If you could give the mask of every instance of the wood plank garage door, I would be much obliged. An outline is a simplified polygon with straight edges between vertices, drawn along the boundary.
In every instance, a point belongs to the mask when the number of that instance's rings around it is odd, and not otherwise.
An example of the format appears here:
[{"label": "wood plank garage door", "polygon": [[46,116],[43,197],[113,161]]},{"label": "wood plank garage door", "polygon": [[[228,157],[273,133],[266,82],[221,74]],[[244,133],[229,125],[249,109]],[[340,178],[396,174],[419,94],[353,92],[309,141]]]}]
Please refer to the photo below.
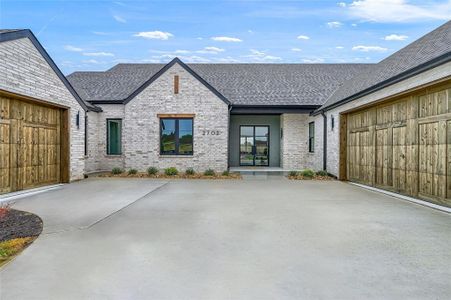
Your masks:
[{"label": "wood plank garage door", "polygon": [[342,158],[346,160],[346,176],[348,180],[361,183],[420,198],[443,205],[451,206],[451,85],[449,81],[444,84],[417,92],[406,97],[363,109],[344,116],[345,136],[342,137],[346,155]]},{"label": "wood plank garage door", "polygon": [[36,103],[24,101],[18,98],[0,95],[0,193],[3,193],[25,189],[61,182],[61,141],[63,109],[51,107]]}]

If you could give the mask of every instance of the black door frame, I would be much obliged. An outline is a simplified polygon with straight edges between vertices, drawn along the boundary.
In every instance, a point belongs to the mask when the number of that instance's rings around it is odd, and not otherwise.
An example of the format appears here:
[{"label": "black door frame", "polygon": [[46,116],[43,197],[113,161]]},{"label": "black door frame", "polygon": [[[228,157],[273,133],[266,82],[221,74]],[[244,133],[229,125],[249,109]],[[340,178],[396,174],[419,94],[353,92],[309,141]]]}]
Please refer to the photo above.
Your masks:
[{"label": "black door frame", "polygon": [[[268,167],[270,164],[270,126],[268,125],[260,125],[246,124],[244,125],[240,125],[239,128],[239,133],[238,137],[239,141],[239,150],[238,148],[239,154],[238,158],[239,160],[239,166],[245,166],[256,167],[254,166],[261,167]],[[255,162],[255,155],[256,157],[255,150],[254,150],[256,146],[255,143],[255,136],[256,138],[255,132],[255,128],[258,127],[267,127],[268,131],[267,140],[268,153],[267,154],[267,164],[265,165],[256,165]],[[253,127],[253,152],[253,163],[252,165],[242,164],[241,161],[241,128],[243,127]]]}]

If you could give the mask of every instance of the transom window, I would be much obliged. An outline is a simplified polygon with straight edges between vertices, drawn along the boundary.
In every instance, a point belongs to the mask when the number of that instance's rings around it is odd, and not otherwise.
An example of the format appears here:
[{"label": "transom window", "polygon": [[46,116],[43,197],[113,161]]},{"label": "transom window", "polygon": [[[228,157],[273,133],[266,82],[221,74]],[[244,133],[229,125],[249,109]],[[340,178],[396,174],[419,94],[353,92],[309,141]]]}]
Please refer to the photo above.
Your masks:
[{"label": "transom window", "polygon": [[315,124],[314,122],[310,122],[309,125],[309,144],[308,142],[309,148],[309,152],[312,153],[314,152],[314,142],[315,128]]},{"label": "transom window", "polygon": [[122,120],[120,119],[107,119],[107,154],[110,155],[121,155],[121,142]]},{"label": "transom window", "polygon": [[167,155],[193,155],[193,118],[160,118],[160,154]]}]

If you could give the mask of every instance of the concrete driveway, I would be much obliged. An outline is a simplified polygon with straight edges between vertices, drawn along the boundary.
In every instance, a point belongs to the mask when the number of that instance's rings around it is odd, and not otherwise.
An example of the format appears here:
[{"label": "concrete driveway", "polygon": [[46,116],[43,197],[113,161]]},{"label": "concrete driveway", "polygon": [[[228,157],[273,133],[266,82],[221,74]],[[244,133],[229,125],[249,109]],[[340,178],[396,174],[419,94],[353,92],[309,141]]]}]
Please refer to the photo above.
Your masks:
[{"label": "concrete driveway", "polygon": [[0,299],[286,299],[449,299],[451,292],[451,215],[340,182],[325,182],[276,180],[236,181],[179,181],[161,182],[143,179],[99,179],[86,180],[43,194],[32,196],[16,203],[15,207],[36,212],[44,218],[45,231],[30,247],[0,271]]}]

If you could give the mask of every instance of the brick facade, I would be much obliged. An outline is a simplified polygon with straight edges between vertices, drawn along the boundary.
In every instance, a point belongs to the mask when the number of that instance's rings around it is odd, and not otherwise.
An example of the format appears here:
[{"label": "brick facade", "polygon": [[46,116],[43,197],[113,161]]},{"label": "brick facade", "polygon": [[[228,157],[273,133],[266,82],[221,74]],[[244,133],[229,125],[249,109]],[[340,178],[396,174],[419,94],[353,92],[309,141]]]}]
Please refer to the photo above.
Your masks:
[{"label": "brick facade", "polygon": [[[70,136],[70,180],[82,179],[85,167],[84,145],[84,110],[77,101],[54,71],[28,38],[22,38],[0,43],[0,89],[17,94],[31,97],[51,103],[55,103],[69,108]],[[80,114],[80,126],[77,128],[75,119],[78,111]]]},{"label": "brick facade", "polygon": [[[175,166],[180,172],[192,167],[197,171],[203,171],[210,168],[219,172],[227,169],[228,161],[228,126],[229,122],[228,105],[182,67],[178,64],[175,64],[128,103],[124,105],[98,105],[103,109],[102,113],[90,113],[88,118],[89,122],[89,155],[87,167],[88,171],[103,170],[110,170],[114,167],[119,167],[127,169],[133,168],[143,171],[152,166],[162,169]],[[194,152],[193,156],[186,156],[160,155],[160,128],[158,114],[194,114],[194,130],[193,134]],[[122,118],[122,156],[106,156],[106,118]],[[173,82],[174,75],[178,75],[180,84],[179,93],[174,95]],[[214,131],[215,135],[207,134]]]}]

